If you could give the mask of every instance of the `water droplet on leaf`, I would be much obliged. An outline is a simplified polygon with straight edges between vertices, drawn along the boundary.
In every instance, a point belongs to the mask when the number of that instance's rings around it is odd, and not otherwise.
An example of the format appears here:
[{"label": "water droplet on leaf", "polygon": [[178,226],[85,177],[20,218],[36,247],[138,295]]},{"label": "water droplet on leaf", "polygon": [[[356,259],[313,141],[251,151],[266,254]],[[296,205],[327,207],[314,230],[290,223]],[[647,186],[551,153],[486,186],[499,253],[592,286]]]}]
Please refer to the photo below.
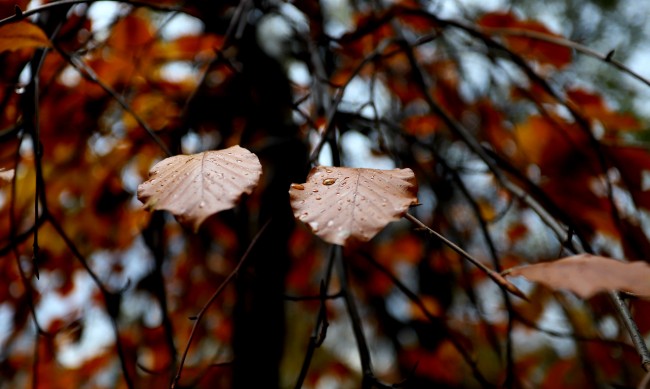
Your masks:
[{"label": "water droplet on leaf", "polygon": [[291,188],[297,190],[303,190],[305,189],[304,185],[300,184],[291,184]]},{"label": "water droplet on leaf", "polygon": [[322,181],[323,185],[328,185],[326,186],[332,185],[336,182],[336,178],[327,178]]}]

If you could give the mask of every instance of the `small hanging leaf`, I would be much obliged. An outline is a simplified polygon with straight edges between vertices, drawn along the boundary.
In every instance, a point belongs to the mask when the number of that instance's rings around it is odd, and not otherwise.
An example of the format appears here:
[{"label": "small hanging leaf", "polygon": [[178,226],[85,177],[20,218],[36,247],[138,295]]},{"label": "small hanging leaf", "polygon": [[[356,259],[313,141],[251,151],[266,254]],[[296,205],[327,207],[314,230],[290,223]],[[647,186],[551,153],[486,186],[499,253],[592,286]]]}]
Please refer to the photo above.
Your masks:
[{"label": "small hanging leaf", "polygon": [[587,299],[599,292],[619,290],[643,297],[650,297],[650,265],[644,262],[624,262],[609,258],[587,254],[583,254],[564,258],[556,261],[513,268],[503,273],[509,276],[522,276],[532,281],[541,283],[553,289],[565,289],[571,291],[581,297]]},{"label": "small hanging leaf", "polygon": [[416,204],[417,184],[412,170],[408,169],[379,170],[373,169],[330,167],[319,166],[312,169],[307,178],[307,182],[303,184],[292,184],[289,192],[292,209],[296,218],[308,224],[312,231],[328,243],[345,245],[352,241],[369,241],[390,222],[401,218],[412,204]]},{"label": "small hanging leaf", "polygon": [[45,33],[37,26],[27,21],[20,21],[20,22],[8,24],[0,27],[0,52],[7,51],[13,51],[25,48],[41,48],[50,47],[51,45],[49,40]]},{"label": "small hanging leaf", "polygon": [[258,157],[246,149],[239,146],[234,146],[227,149],[216,151],[208,151],[191,155],[179,155],[165,159],[153,166],[149,173],[149,179],[138,186],[138,199],[144,203],[148,210],[166,210],[174,214],[181,223],[191,225],[194,231],[197,231],[202,222],[208,217],[223,210],[233,208],[243,193],[249,194],[257,186],[262,170]]}]

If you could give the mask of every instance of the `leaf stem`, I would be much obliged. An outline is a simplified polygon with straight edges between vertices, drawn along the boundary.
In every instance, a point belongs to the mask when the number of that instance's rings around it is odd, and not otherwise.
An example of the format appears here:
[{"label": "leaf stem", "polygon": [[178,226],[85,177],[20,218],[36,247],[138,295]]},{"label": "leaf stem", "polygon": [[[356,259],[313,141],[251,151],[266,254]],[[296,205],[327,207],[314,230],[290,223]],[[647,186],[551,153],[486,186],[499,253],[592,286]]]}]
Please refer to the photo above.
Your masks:
[{"label": "leaf stem", "polygon": [[335,245],[335,249],[339,257],[336,262],[338,275],[341,285],[341,290],[352,325],[353,331],[357,345],[363,375],[361,389],[369,389],[373,387],[386,388],[391,387],[380,382],[374,375],[372,368],[372,364],[369,347],[363,331],[362,322],[356,303],[349,287],[349,280],[347,274],[347,267],[342,254],[342,246]]},{"label": "leaf stem", "polygon": [[[331,280],[333,264],[336,258],[336,245],[330,245],[330,252],[325,271],[325,277],[321,282],[319,298],[321,303],[317,317],[316,324],[310,337],[308,346],[298,378],[295,385],[295,389],[301,389],[309,369],[315,350],[324,342],[329,324],[327,317],[326,305],[326,301],[328,297],[327,292]],[[340,292],[335,296],[343,298],[344,293]]]},{"label": "leaf stem", "polygon": [[633,343],[638,353],[641,357],[641,366],[646,372],[650,372],[650,353],[640,332],[632,316],[628,306],[623,300],[620,293],[615,291],[609,293],[629,333]]}]

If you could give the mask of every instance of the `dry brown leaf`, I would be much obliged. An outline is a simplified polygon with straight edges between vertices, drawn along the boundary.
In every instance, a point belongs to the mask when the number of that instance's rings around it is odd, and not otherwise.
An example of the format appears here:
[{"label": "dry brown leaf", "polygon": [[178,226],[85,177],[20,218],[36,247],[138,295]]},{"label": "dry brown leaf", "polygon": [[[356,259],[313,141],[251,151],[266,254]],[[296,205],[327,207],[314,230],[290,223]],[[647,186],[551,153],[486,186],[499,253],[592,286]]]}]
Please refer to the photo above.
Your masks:
[{"label": "dry brown leaf", "polygon": [[644,262],[624,262],[609,258],[587,254],[581,254],[554,261],[513,268],[505,272],[508,276],[523,276],[532,281],[541,283],[553,289],[564,289],[569,290],[583,298],[587,299],[599,292],[619,290],[643,297],[650,297],[650,265]]},{"label": "dry brown leaf", "polygon": [[20,22],[8,24],[0,27],[0,52],[5,51],[13,51],[25,48],[50,47],[51,43],[45,33],[37,26],[27,21],[20,21]]},{"label": "dry brown leaf", "polygon": [[227,149],[215,151],[208,151],[191,155],[179,155],[165,159],[153,166],[149,173],[149,179],[138,186],[138,199],[143,202],[148,209],[166,210],[174,214],[182,224],[190,224],[195,232],[206,218],[221,211],[234,207],[243,193],[250,194],[258,183],[262,170],[260,163],[256,155],[238,145]]},{"label": "dry brown leaf", "polygon": [[409,169],[401,169],[385,170],[318,166],[311,170],[305,184],[292,184],[290,191],[291,204],[295,217],[308,225],[314,233],[329,243],[341,245],[345,245],[352,241],[369,241],[390,222],[398,219],[403,216],[410,206],[417,203],[417,185],[413,171]]}]

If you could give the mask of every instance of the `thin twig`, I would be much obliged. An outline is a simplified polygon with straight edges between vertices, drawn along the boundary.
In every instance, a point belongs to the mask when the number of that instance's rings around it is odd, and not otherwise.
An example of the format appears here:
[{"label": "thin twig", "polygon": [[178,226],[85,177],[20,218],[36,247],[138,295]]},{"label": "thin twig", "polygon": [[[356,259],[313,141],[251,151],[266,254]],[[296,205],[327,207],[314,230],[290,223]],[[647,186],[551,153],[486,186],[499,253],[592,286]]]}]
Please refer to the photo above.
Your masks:
[{"label": "thin twig", "polygon": [[423,223],[418,219],[407,212],[404,217],[420,228],[425,230],[430,234],[436,237],[453,250],[476,266],[495,282],[500,288],[511,293],[516,296],[526,300],[528,300],[524,293],[513,284],[507,280],[500,274],[491,269],[482,263],[457,245]]},{"label": "thin twig", "polygon": [[352,324],[353,331],[357,345],[361,366],[363,376],[361,386],[362,389],[369,389],[374,386],[382,388],[389,388],[391,387],[382,383],[373,375],[372,364],[369,347],[363,329],[362,321],[355,301],[350,288],[349,280],[347,274],[347,266],[342,254],[342,246],[335,246],[337,252],[339,257],[336,263],[337,272],[341,286],[341,293],[343,294],[348,314]]},{"label": "thin twig", "polygon": [[419,296],[409,288],[391,272],[374,258],[368,255],[362,255],[370,264],[376,268],[389,279],[397,288],[401,292],[414,304],[416,305],[429,322],[437,326],[443,324],[449,336],[449,340],[470,368],[475,378],[482,386],[491,388],[495,386],[486,379],[479,369],[476,362],[467,350],[462,346],[460,341],[456,338],[451,330],[447,327],[445,321],[431,313]]},{"label": "thin twig", "polygon": [[610,292],[609,294],[617,308],[626,326],[635,347],[641,357],[641,365],[645,371],[650,372],[650,353],[640,332],[634,320],[633,319],[629,308],[622,298],[620,292]]},{"label": "thin twig", "polygon": [[169,149],[155,132],[144,121],[132,108],[116,91],[99,79],[93,70],[84,62],[76,57],[70,55],[55,45],[57,52],[63,56],[74,69],[78,71],[81,76],[93,82],[99,86],[117,102],[125,111],[131,115],[134,119],[147,133],[152,139],[166,155],[168,157],[173,155]]},{"label": "thin twig", "polygon": [[367,64],[378,58],[379,54],[385,49],[384,45],[380,45],[374,52],[367,56],[354,68],[344,84],[339,87],[331,104],[327,113],[327,124],[319,142],[310,155],[310,160],[313,164],[316,162],[324,144],[328,141],[330,134],[335,128],[335,118],[338,112],[338,108],[343,98],[345,90],[349,84],[363,69]]},{"label": "thin twig", "polygon": [[207,310],[210,306],[222,292],[225,288],[237,275],[245,263],[250,253],[257,242],[272,220],[270,218],[262,227],[253,238],[251,242],[235,268],[228,276],[203,306],[197,315],[193,316],[194,323],[180,362],[178,368],[177,372],[170,386],[172,389],[177,388],[188,352],[199,323]]},{"label": "thin twig", "polygon": [[[297,389],[301,388],[308,372],[315,349],[319,347],[324,342],[329,324],[327,318],[326,301],[325,297],[331,281],[333,265],[336,257],[336,246],[332,245],[330,251],[326,265],[324,278],[321,282],[319,298],[321,302],[317,316],[316,323],[312,332],[298,378],[294,387]],[[342,296],[340,291],[337,295]]]},{"label": "thin twig", "polygon": [[55,218],[47,210],[47,203],[44,203],[44,211],[51,226],[55,229],[57,233],[63,240],[68,248],[82,265],[85,270],[102,293],[103,301],[109,315],[114,333],[116,345],[116,349],[119,357],[123,375],[126,384],[129,389],[133,389],[134,385],[127,366],[124,350],[120,340],[119,327],[117,321],[119,313],[119,299],[121,294],[128,285],[116,291],[112,291],[107,288],[99,278],[97,274],[92,270],[86,258],[79,250],[75,244]]},{"label": "thin twig", "polygon": [[[478,221],[481,232],[487,245],[488,250],[492,259],[493,266],[499,273],[502,269],[494,242],[489,232],[487,222],[483,216],[478,204],[461,178],[457,171],[450,168],[443,159],[438,159],[445,169],[450,172],[454,181],[470,205]],[[513,305],[510,296],[505,290],[501,289],[505,307],[508,314],[506,333],[506,378],[503,387],[508,388],[512,388],[515,384],[515,369],[512,334],[514,321],[513,320]],[[492,326],[487,327],[492,329]]]},{"label": "thin twig", "polygon": [[[95,2],[97,0],[58,0],[23,12],[17,5],[15,14],[0,20],[0,26],[20,21],[30,16],[45,12],[61,7],[69,6],[78,4],[91,3]],[[146,7],[154,10],[171,12],[176,11],[181,11],[181,9],[176,6],[167,6],[143,1],[131,0],[107,0],[139,7]]]},{"label": "thin twig", "polygon": [[283,299],[294,302],[309,301],[313,301],[317,300],[319,301],[328,300],[332,300],[337,299],[342,297],[342,294],[340,292],[333,294],[325,294],[309,296],[301,296],[283,295]]},{"label": "thin twig", "polygon": [[603,54],[592,49],[584,45],[562,37],[550,35],[542,32],[516,28],[488,28],[484,27],[480,30],[487,34],[492,35],[519,36],[532,39],[548,42],[556,45],[574,49],[588,56],[598,59],[615,67],[622,72],[634,78],[650,87],[650,80],[635,72],[620,62],[612,58],[613,51]]}]

